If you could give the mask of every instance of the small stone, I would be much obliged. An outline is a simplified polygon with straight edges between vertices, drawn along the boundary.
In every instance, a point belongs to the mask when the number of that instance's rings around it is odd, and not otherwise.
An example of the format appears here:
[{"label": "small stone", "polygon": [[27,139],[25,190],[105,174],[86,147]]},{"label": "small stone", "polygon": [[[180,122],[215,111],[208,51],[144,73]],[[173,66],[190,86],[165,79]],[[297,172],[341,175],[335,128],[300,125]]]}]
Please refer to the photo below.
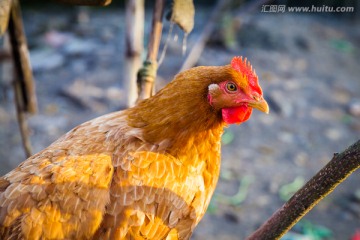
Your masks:
[{"label": "small stone", "polygon": [[309,159],[307,154],[303,152],[298,153],[295,157],[295,164],[300,167],[305,167],[305,166],[308,162]]},{"label": "small stone", "polygon": [[323,121],[336,120],[341,120],[343,116],[344,115],[342,110],[340,109],[329,109],[317,107],[313,107],[310,111],[310,116],[315,119]]},{"label": "small stone", "polygon": [[348,105],[348,110],[351,115],[356,117],[360,117],[360,99],[353,99]]},{"label": "small stone", "polygon": [[58,105],[54,104],[47,104],[45,107],[45,114],[48,115],[55,115],[59,110],[59,109]]},{"label": "small stone", "polygon": [[296,59],[298,60],[294,61],[294,68],[300,72],[302,72],[306,71],[308,64],[306,60],[302,58],[300,59]]},{"label": "small stone", "polygon": [[72,55],[72,56],[77,55],[82,55],[89,54],[95,51],[97,48],[96,44],[88,40],[82,39],[73,38],[64,46],[64,50],[65,54]]},{"label": "small stone", "polygon": [[279,59],[278,66],[280,71],[284,72],[288,71],[288,70],[293,68],[293,64],[294,64],[292,60],[289,58],[284,58],[286,57]]},{"label": "small stone", "polygon": [[53,70],[60,67],[64,64],[65,60],[63,56],[55,51],[50,49],[40,49],[36,50],[30,51],[30,56],[33,72],[40,71],[48,71]]},{"label": "small stone", "polygon": [[334,128],[330,128],[325,131],[325,133],[326,137],[331,140],[336,141],[340,140],[342,138],[342,134],[340,130]]},{"label": "small stone", "polygon": [[280,140],[285,143],[292,143],[294,140],[293,134],[292,134],[288,132],[280,132],[278,135],[279,140]]},{"label": "small stone", "polygon": [[265,155],[270,155],[274,154],[275,150],[271,147],[264,145],[262,145],[257,148],[259,152]]},{"label": "small stone", "polygon": [[265,195],[260,195],[262,196],[257,197],[256,202],[259,207],[265,207],[269,205],[271,201],[271,198],[269,196]]},{"label": "small stone", "polygon": [[334,91],[334,95],[333,93],[332,98],[337,102],[341,104],[348,104],[351,98],[351,94],[348,90],[340,88],[335,88]]},{"label": "small stone", "polygon": [[125,95],[124,91],[119,88],[113,87],[109,87],[106,91],[106,98],[107,98],[115,102],[119,102],[123,101],[123,98],[124,100]]},{"label": "small stone", "polygon": [[102,40],[106,42],[108,42],[114,39],[115,39],[116,36],[115,35],[112,29],[108,27],[103,29],[102,28],[101,36]]},{"label": "small stone", "polygon": [[285,89],[290,91],[294,91],[300,89],[301,87],[300,81],[299,81],[296,79],[290,79],[286,81],[285,80],[284,85]]},{"label": "small stone", "polygon": [[52,30],[44,34],[44,41],[45,43],[53,48],[56,48],[64,46],[68,41],[70,39],[70,35],[67,33],[60,32],[55,30]]},{"label": "small stone", "polygon": [[273,114],[273,110],[270,106],[270,114],[264,117],[262,117],[259,119],[262,124],[269,126],[274,125],[277,121],[278,120],[276,116]]}]

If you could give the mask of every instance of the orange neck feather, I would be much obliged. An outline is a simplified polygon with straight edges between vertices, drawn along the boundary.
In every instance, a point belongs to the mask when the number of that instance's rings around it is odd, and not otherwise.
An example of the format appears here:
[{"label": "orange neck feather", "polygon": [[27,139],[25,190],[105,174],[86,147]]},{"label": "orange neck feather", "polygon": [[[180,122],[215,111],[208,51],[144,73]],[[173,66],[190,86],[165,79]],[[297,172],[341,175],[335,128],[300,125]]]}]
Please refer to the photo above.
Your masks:
[{"label": "orange neck feather", "polygon": [[222,130],[225,124],[222,118],[220,109],[214,109],[207,101],[208,87],[211,83],[218,83],[231,78],[234,73],[230,65],[218,67],[197,67],[181,73],[175,76],[174,80],[165,87],[154,96],[141,102],[136,106],[128,110],[128,122],[131,127],[140,128],[143,130],[144,140],[154,144],[160,144],[164,141],[168,141],[170,146],[173,150],[180,146],[183,146],[190,139],[196,138],[196,136],[211,136],[217,139],[215,141],[220,141]]}]

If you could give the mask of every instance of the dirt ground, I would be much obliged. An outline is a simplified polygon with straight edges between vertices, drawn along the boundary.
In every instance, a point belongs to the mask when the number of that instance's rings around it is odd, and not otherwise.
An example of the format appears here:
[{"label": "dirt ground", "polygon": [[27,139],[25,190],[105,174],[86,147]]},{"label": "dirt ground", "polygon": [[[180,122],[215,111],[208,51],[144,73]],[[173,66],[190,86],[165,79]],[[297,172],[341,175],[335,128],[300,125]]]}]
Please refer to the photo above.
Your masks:
[{"label": "dirt ground", "polygon": [[[360,23],[349,19],[332,16],[297,14],[269,14],[259,12],[243,19],[235,33],[235,44],[229,50],[214,37],[199,59],[199,65],[227,65],[233,56],[242,55],[249,59],[256,70],[266,98],[269,102],[271,110],[269,116],[256,111],[250,120],[242,125],[229,127],[224,135],[222,173],[211,207],[193,235],[194,240],[231,239],[243,239],[252,232],[283,204],[286,197],[310,178],[330,160],[334,152],[340,152],[360,138]],[[78,124],[102,114],[120,109],[124,106],[126,93],[123,87],[124,25],[124,11],[119,8],[86,8],[86,14],[78,19],[73,9],[61,7],[35,8],[23,8],[24,20],[37,87],[39,114],[29,117],[31,136],[34,152],[39,151]],[[356,172],[317,206],[303,219],[308,231],[331,231],[324,237],[288,236],[288,239],[349,239],[360,226],[360,175]],[[5,64],[2,71],[3,79],[0,94],[0,175],[4,174],[22,162],[25,158],[16,121],[9,64]],[[185,58],[181,53],[182,43],[170,40],[165,60],[159,69],[158,89],[176,74]],[[188,50],[194,44],[209,16],[211,9],[201,7],[197,8],[195,28],[188,38]],[[147,12],[146,28],[148,33],[151,14]],[[166,22],[164,31],[165,35],[170,25]]]}]

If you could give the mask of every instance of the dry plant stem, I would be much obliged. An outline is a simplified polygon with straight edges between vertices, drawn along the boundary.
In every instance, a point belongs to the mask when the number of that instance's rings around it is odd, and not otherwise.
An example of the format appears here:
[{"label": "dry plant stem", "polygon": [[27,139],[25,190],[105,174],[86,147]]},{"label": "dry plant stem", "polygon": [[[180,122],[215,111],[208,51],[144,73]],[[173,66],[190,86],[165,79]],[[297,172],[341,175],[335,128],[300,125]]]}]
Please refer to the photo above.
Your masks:
[{"label": "dry plant stem", "polygon": [[22,110],[21,97],[21,91],[20,89],[21,87],[17,81],[14,81],[14,85],[15,99],[16,108],[18,124],[19,126],[22,139],[22,142],[26,157],[28,158],[28,157],[32,156],[32,150],[31,143],[29,135],[29,130],[28,125],[26,119],[26,113]]},{"label": "dry plant stem", "polygon": [[18,0],[13,0],[11,10],[9,22],[9,32],[15,72],[14,77],[14,87],[17,116],[19,126],[22,138],[23,146],[27,157],[31,156],[31,146],[28,126],[26,120],[25,112],[34,113],[37,111],[35,89],[27,46],[25,35],[22,22],[20,6]]},{"label": "dry plant stem", "polygon": [[161,38],[162,30],[162,21],[164,9],[164,0],[156,0],[155,5],[153,18],[152,23],[152,27],[150,39],[148,47],[147,60],[155,62],[157,59],[159,48]]},{"label": "dry plant stem", "polygon": [[335,154],[331,161],[322,169],[298,191],[294,195],[294,196],[279,209],[257,230],[246,239],[248,240],[268,240],[279,239],[323,198],[333,191],[335,187],[345,180],[349,175],[360,167],[360,139],[357,142],[341,153]]},{"label": "dry plant stem", "polygon": [[126,51],[125,56],[124,77],[128,96],[127,97],[127,106],[131,107],[135,104],[137,97],[137,71],[141,68],[142,62],[141,55],[143,51],[144,25],[144,0],[128,0],[126,3],[126,22],[125,47]]},{"label": "dry plant stem", "polygon": [[22,110],[31,113],[37,113],[37,103],[35,91],[35,84],[33,78],[32,72],[27,45],[26,38],[23,27],[20,5],[19,0],[13,0],[11,10],[9,21],[9,29],[10,41],[12,50],[12,54],[16,76],[15,81],[19,84],[21,95],[20,101],[22,101]]},{"label": "dry plant stem", "polygon": [[157,59],[161,37],[162,31],[162,22],[165,0],[156,0],[154,10],[152,24],[151,33],[149,42],[148,47],[148,51],[146,60],[142,70],[140,70],[138,76],[139,96],[138,100],[149,98],[151,96],[152,96],[156,74],[157,66]]}]

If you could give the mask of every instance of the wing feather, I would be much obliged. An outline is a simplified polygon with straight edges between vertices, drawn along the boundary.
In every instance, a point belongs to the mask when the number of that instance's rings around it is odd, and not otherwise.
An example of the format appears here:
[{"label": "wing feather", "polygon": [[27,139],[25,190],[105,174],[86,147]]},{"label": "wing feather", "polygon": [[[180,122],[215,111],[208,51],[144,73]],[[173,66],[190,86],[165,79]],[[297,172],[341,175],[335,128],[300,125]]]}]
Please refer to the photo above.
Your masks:
[{"label": "wing feather", "polygon": [[[181,161],[168,154],[159,152],[151,152],[154,148],[148,146],[149,151],[136,151],[139,149],[147,149],[144,147],[137,147],[134,143],[133,147],[134,151],[128,151],[117,157],[119,164],[114,170],[114,177],[111,184],[110,202],[106,209],[106,213],[102,224],[94,238],[103,239],[108,235],[112,239],[155,239],[165,239],[172,229],[177,227],[181,219],[181,226],[186,227],[188,232],[186,236],[178,234],[176,238],[173,230],[171,233],[172,239],[185,239],[191,235],[193,225],[195,221],[192,217],[198,213],[191,207],[192,202],[201,186],[198,176],[194,170],[182,165]],[[127,160],[127,164],[121,163]],[[186,181],[191,183],[189,186]]]},{"label": "wing feather", "polygon": [[[1,239],[7,239],[11,236],[17,236],[27,239],[50,239],[77,238],[90,237],[97,229],[101,222],[104,210],[106,205],[109,201],[108,193],[113,171],[110,155],[94,154],[93,155],[71,156],[60,156],[50,159],[53,161],[46,161],[47,165],[40,161],[32,161],[36,163],[41,163],[37,171],[32,171],[37,165],[31,165],[24,164],[6,175],[0,181],[0,186],[4,190],[0,194],[0,233]],[[18,224],[19,218],[21,221],[21,227],[14,227],[14,224]]]}]

